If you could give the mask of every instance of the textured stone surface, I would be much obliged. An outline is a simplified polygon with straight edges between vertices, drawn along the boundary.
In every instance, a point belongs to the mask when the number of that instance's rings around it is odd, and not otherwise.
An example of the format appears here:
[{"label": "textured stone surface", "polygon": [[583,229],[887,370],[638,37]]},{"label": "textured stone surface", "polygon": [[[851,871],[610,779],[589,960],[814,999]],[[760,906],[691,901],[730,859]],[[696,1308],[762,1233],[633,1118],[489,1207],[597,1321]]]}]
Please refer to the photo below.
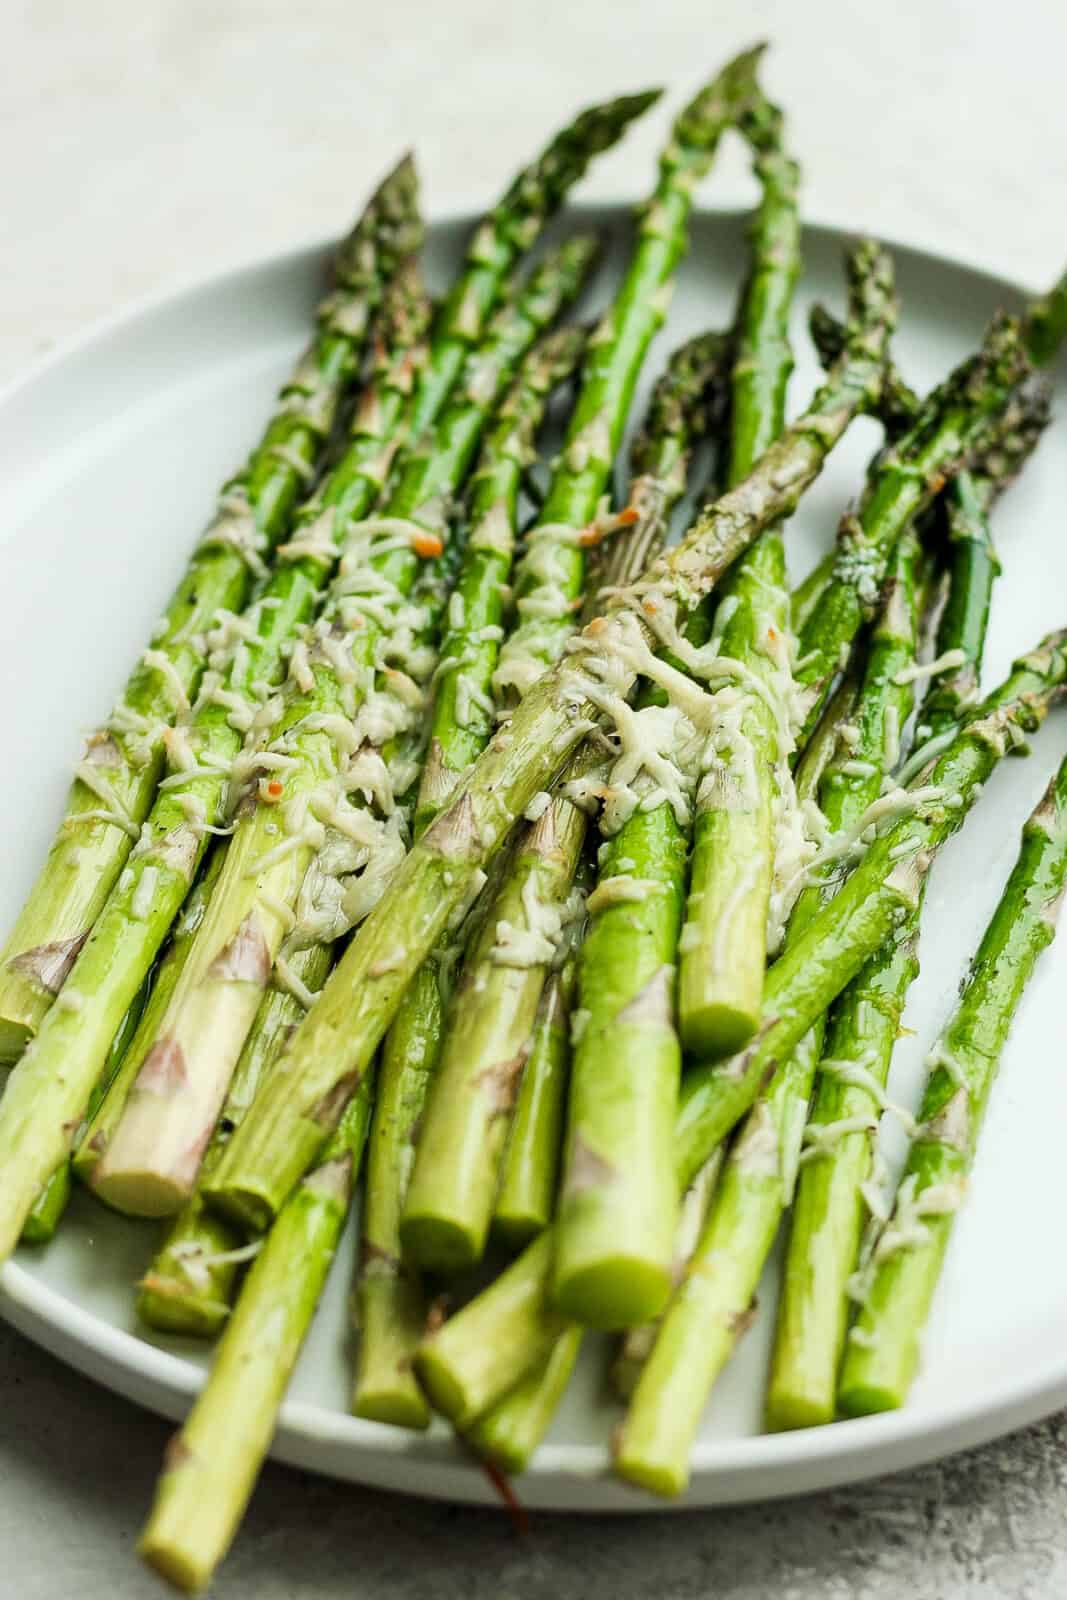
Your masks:
[{"label": "textured stone surface", "polygon": [[[128,299],[342,226],[372,179],[405,143],[417,145],[431,211],[485,198],[569,105],[648,80],[687,87],[729,50],[761,32],[776,41],[769,82],[788,107],[804,171],[807,214],[970,257],[1035,285],[1053,276],[1067,250],[1067,98],[1061,92],[1067,13],[1045,0],[899,0],[893,7],[790,0],[541,0],[531,7],[493,0],[230,0],[6,1],[0,11],[0,179],[7,244],[0,314],[0,379]],[[1067,1423],[1062,1418],[940,1466],[809,1500],[675,1517],[585,1520],[541,1517],[521,1541],[501,1515],[408,1502],[270,1467],[215,1592],[221,1600],[387,1600],[571,1600],[690,1600],[981,1600],[1035,1600],[1067,1594]],[[167,1429],[0,1328],[0,1595],[5,1600],[130,1600],[159,1593],[131,1556]],[[596,197],[630,194],[645,178],[662,121],[649,120],[588,184]],[[729,156],[708,192],[711,203],[734,204],[750,193],[739,161]]]}]

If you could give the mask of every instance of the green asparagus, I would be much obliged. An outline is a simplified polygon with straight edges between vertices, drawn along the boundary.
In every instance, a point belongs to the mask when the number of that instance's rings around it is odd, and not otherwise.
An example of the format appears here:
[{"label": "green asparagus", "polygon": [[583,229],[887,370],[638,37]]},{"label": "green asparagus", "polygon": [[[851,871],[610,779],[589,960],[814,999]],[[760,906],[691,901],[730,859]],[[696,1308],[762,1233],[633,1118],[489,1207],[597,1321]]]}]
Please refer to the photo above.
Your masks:
[{"label": "green asparagus", "polygon": [[[598,588],[610,594],[640,571],[665,538],[669,513],[687,485],[690,457],[695,440],[717,424],[723,405],[727,364],[732,343],[728,335],[712,333],[697,336],[674,352],[653,392],[646,419],[631,448],[628,510],[637,517],[623,535],[595,548],[586,606],[595,609]],[[568,959],[564,971],[549,976],[523,1077],[502,1171],[494,1215],[493,1231],[513,1244],[523,1243],[549,1221],[555,1206],[559,1140],[568,1067],[568,1027],[575,976],[574,963]]]},{"label": "green asparagus", "polygon": [[638,240],[621,287],[590,341],[578,399],[569,421],[562,456],[516,572],[516,606],[520,621],[503,648],[494,680],[498,691],[521,695],[560,654],[573,630],[574,608],[584,588],[585,558],[581,532],[597,515],[649,343],[665,319],[674,273],[686,247],[694,186],[709,172],[723,133],[743,118],[756,91],[755,72],[760,50],[744,52],[707,84],[678,118],[661,159],[657,184],[641,214]]},{"label": "green asparagus", "polygon": [[848,1416],[895,1408],[904,1402],[919,1362],[920,1342],[956,1214],[973,1161],[997,1066],[1016,1010],[1042,950],[1052,941],[1067,874],[1067,762],[1063,763],[1023,830],[1020,854],[977,951],[956,1007],[928,1058],[929,1076],[919,1113],[919,1125],[889,1219],[878,1236],[868,1267],[856,1289],[861,1308],[846,1343],[838,1391],[838,1408]]},{"label": "green asparagus", "polygon": [[[409,262],[399,268],[383,302],[375,381],[357,411],[351,440],[328,479],[302,514],[297,538],[278,550],[283,559],[244,618],[218,617],[220,641],[188,724],[169,730],[169,753],[175,770],[162,784],[139,840],[70,972],[67,1002],[52,1009],[10,1080],[0,1110],[0,1125],[17,1126],[28,1111],[34,1120],[36,1142],[19,1138],[19,1173],[12,1167],[8,1196],[14,1209],[32,1200],[42,1181],[38,1161],[63,1153],[102,1067],[112,1032],[148,973],[211,840],[233,830],[221,822],[227,789],[246,785],[270,803],[282,793],[276,752],[262,748],[262,732],[278,713],[277,688],[297,626],[314,612],[323,575],[329,571],[347,517],[368,508],[388,469],[389,435],[398,429],[410,391],[427,307],[418,278]],[[120,1156],[132,1105],[160,1108],[182,1083],[182,1064],[165,1035],[151,1042],[136,1077],[124,1072],[107,1098],[108,1147],[92,1141],[94,1189],[109,1203],[125,1209],[124,1184],[111,1182],[112,1163]],[[229,868],[223,864],[194,939],[168,967],[169,993],[164,1007],[159,986],[149,1015],[161,1026],[196,968],[193,953],[212,925],[212,911]],[[187,1181],[193,1179],[214,1118],[173,1155]],[[254,940],[243,939],[221,963],[246,969],[259,953]],[[59,1123],[49,1126],[53,1106]]]},{"label": "green asparagus", "polygon": [[224,1332],[209,1378],[181,1429],[169,1445],[154,1504],[138,1547],[145,1560],[178,1588],[194,1593],[205,1585],[230,1544],[271,1441],[281,1401],[315,1311],[346,1218],[360,1168],[370,1114],[371,1078],[350,1101],[318,1164],[296,1190],[257,1253],[233,1315]]},{"label": "green asparagus", "polygon": [[510,1249],[521,1248],[551,1221],[555,1208],[570,1051],[569,1041],[576,974],[574,957],[569,955],[561,967],[550,972],[541,994],[502,1164],[491,1224],[493,1236]]},{"label": "green asparagus", "polygon": [[527,1375],[494,1406],[482,1414],[466,1434],[466,1440],[476,1452],[510,1475],[517,1475],[524,1471],[548,1427],[571,1377],[579,1352],[582,1336],[581,1327],[571,1327],[559,1334],[545,1360]]},{"label": "green asparagus", "polygon": [[[498,734],[465,776],[452,800],[405,858],[386,893],[347,948],[313,1014],[295,1036],[285,1060],[285,1095],[267,1089],[229,1148],[211,1187],[212,1202],[253,1226],[265,1226],[311,1160],[368,1066],[407,986],[458,908],[470,899],[484,867],[506,839],[515,817],[554,779],[592,724],[597,709],[588,696],[598,674],[609,671],[621,697],[645,667],[645,625],[621,597],[613,614],[589,624],[576,651],[543,675],[520,703],[504,735]],[[656,558],[631,598],[646,618],[650,607],[691,609],[710,592],[736,555],[765,527],[789,513],[857,412],[876,403],[894,309],[889,261],[876,246],[860,245],[849,259],[851,309],[847,345],[807,410],[768,451],[747,480],[704,511],[680,545]]]},{"label": "green asparagus", "polygon": [[400,1225],[403,1254],[423,1269],[452,1276],[480,1260],[487,1238],[511,1114],[515,1104],[546,973],[571,910],[568,899],[584,834],[583,814],[572,805],[560,829],[555,805],[548,805],[538,822],[521,838],[478,942],[467,960],[448,1015],[441,1061],[428,1101]]},{"label": "green asparagus", "polygon": [[[415,811],[415,835],[420,834],[447,799],[461,769],[483,748],[492,731],[487,709],[503,611],[503,585],[510,572],[522,472],[532,457],[535,438],[550,388],[566,376],[585,343],[577,330],[566,328],[549,335],[531,350],[485,439],[471,486],[466,516],[470,529],[441,650],[430,745]],[[355,1300],[360,1331],[352,1408],[358,1416],[414,1427],[428,1426],[429,1410],[412,1373],[410,1357],[424,1326],[427,1307],[416,1268],[401,1256],[399,1220],[412,1169],[416,1127],[421,1124],[427,1092],[438,1066],[444,1013],[441,979],[451,942],[447,935],[445,944],[419,972],[391,1028],[384,1047],[371,1138],[368,1192],[363,1208],[361,1260]]]},{"label": "green asparagus", "polygon": [[[45,1244],[51,1240],[65,1212],[73,1190],[73,1163],[67,1160],[55,1170],[27,1217],[21,1237],[24,1243]],[[91,1094],[87,1114],[90,1119],[102,1103],[121,1068],[125,1057],[133,1042],[151,985],[145,985],[135,998],[122,1021],[112,1042],[104,1072]]]},{"label": "green asparagus", "polygon": [[416,832],[423,832],[447,801],[462,774],[487,743],[493,728],[491,685],[499,651],[506,596],[513,560],[522,472],[534,454],[534,443],[549,392],[571,372],[585,344],[580,330],[566,326],[547,336],[530,353],[486,438],[472,481],[467,512],[469,530],[438,669],[429,754],[421,782],[415,820]]},{"label": "green asparagus", "polygon": [[[689,1452],[708,1394],[747,1324],[758,1281],[795,1183],[822,1032],[819,1022],[791,1052],[753,1106],[732,1145],[702,1233],[681,1285],[671,1302],[635,1388],[627,1415],[616,1441],[615,1467],[623,1477],[660,1493],[677,1494],[687,1484]],[[906,533],[894,551],[880,618],[871,638],[852,739],[844,741],[843,757],[823,771],[818,798],[831,835],[856,826],[878,795],[884,770],[894,762],[900,739],[894,730],[906,721],[914,695],[907,669],[914,665],[920,606],[920,547],[915,534]],[[795,938],[811,920],[827,889],[813,883],[796,904],[789,932]]]},{"label": "green asparagus", "polygon": [[689,1068],[683,1079],[675,1146],[681,1181],[685,1183],[753,1103],[766,1073],[784,1058],[854,976],[916,906],[936,850],[960,825],[990,772],[1011,746],[1042,723],[1052,703],[1061,695],[1067,667],[1067,633],[1059,631],[1017,661],[1007,679],[973,709],[948,746],[929,765],[923,784],[898,796],[884,796],[878,805],[890,816],[898,803],[906,808],[903,815],[876,838],[834,899],[820,909],[769,970],[764,999],[765,1022],[755,1040],[733,1059]]},{"label": "green asparagus", "polygon": [[36,1033],[120,875],[151,806],[164,766],[167,727],[185,722],[208,664],[204,643],[220,610],[240,611],[271,550],[285,537],[295,508],[323,455],[343,394],[357,374],[370,316],[397,263],[418,247],[421,235],[414,164],[407,156],[383,182],[334,259],[334,291],[319,305],[316,337],[282,390],[279,405],[245,467],[222,488],[215,519],[198,545],[148,649],[140,659],[109,719],[91,734],[48,859],[0,957],[0,1059],[15,1059]]},{"label": "green asparagus", "polygon": [[[213,1339],[228,1318],[237,1275],[248,1254],[242,1237],[233,1227],[207,1209],[198,1187],[172,1222],[160,1248],[139,1285],[136,1307],[141,1320],[156,1330]],[[234,1073],[224,1107],[204,1155],[202,1174],[212,1171],[290,1035],[304,1015],[305,1002],[286,988],[272,987],[265,996]],[[306,995],[319,993],[332,964],[332,951],[321,945],[293,954],[290,972]]]},{"label": "green asparagus", "polygon": [[371,1138],[356,1295],[356,1317],[360,1334],[352,1406],[355,1415],[408,1428],[427,1428],[431,1412],[412,1371],[411,1356],[425,1329],[429,1305],[418,1272],[400,1253],[400,1215],[414,1159],[418,1127],[441,1048],[443,1009],[439,976],[430,962],[418,973],[383,1048]]},{"label": "green asparagus", "polygon": [[[417,638],[424,616],[409,598],[421,563],[444,550],[448,499],[462,482],[486,419],[518,359],[578,291],[595,254],[595,241],[578,236],[547,257],[514,302],[503,306],[484,344],[471,356],[462,384],[433,426],[398,466],[382,513],[347,526],[339,566],[321,621],[293,648],[289,682],[265,757],[277,763],[276,790],[261,788],[239,812],[237,828],[204,922],[160,1026],[156,1050],[170,1065],[164,1093],[153,1072],[133,1092],[93,1184],[110,1203],[140,1214],[163,1215],[179,1209],[192,1189],[203,1150],[282,942],[295,920],[311,924],[306,943],[335,934],[336,894],[330,838],[376,850],[364,810],[346,798],[373,786],[379,773],[373,750],[418,723],[432,660]],[[312,880],[320,899],[299,916],[308,870],[317,858],[321,881]]]},{"label": "green asparagus", "polygon": [[[607,1327],[626,1326],[656,1316],[669,1296],[678,1201],[669,1160],[682,1052],[674,1024],[675,974],[686,867],[689,817],[702,740],[679,730],[665,759],[675,761],[676,777],[665,799],[662,773],[648,774],[632,787],[638,806],[604,847],[594,905],[598,909],[580,959],[580,1012],[583,1027],[575,1049],[554,1291],[559,1306],[581,1321]],[[737,483],[780,430],[791,356],[786,335],[792,290],[799,267],[795,167],[782,153],[777,111],[756,93],[741,126],[755,146],[764,195],[753,230],[753,260],[737,336],[732,385],[730,478]],[[740,560],[727,586],[751,620],[758,590],[768,600],[776,586],[767,563],[779,569],[784,648],[784,549],[778,529],[768,529]],[[694,886],[707,864],[707,790],[698,799]],[[690,956],[683,944],[680,997],[684,1001]],[[671,717],[671,709],[653,706],[638,716]],[[762,975],[764,935],[761,925],[758,955]]]},{"label": "green asparagus", "polygon": [[[864,860],[832,901],[817,913],[769,971],[764,1001],[768,1021],[753,1043],[733,1061],[686,1074],[675,1133],[675,1172],[680,1187],[687,1187],[749,1105],[778,1060],[785,1061],[849,979],[886,940],[887,934],[916,896],[937,843],[960,822],[982,782],[1018,733],[1038,725],[1067,682],[1067,632],[1051,637],[1016,664],[1008,678],[979,707],[931,771],[924,809],[905,816],[870,845]],[[425,1337],[415,1356],[415,1368],[434,1405],[462,1432],[546,1360],[569,1323],[554,1306],[550,1290],[556,1244],[554,1226],[538,1236],[495,1283]],[[935,806],[930,791],[962,792],[963,805]],[[756,1073],[748,1075],[755,1056]]]},{"label": "green asparagus", "polygon": [[973,471],[958,474],[946,491],[950,582],[949,595],[939,623],[937,657],[943,662],[951,651],[964,657],[957,666],[939,675],[925,701],[917,734],[919,742],[950,730],[976,695],[993,582],[1001,569],[989,528],[989,513],[994,502],[1022,468],[1049,420],[1049,392],[1044,378],[1036,378],[1021,386],[1005,414],[1005,433]]},{"label": "green asparagus", "polygon": [[[841,994],[830,1015],[825,1064],[819,1071],[811,1119],[814,1159],[801,1176],[794,1205],[766,1404],[767,1423],[775,1428],[816,1425],[834,1420],[836,1383],[848,1320],[846,1284],[856,1262],[872,1176],[873,1137],[906,995],[916,971],[917,910]],[[1020,467],[1047,417],[1047,400],[1039,389],[1017,397],[1008,410],[1019,409],[1016,432],[974,473],[962,474],[949,489],[950,587],[934,644],[937,662],[959,661],[949,677],[934,678],[917,719],[919,741],[953,730],[976,693],[996,562],[989,535],[987,507]],[[903,719],[899,708],[886,754],[898,756]],[[825,1128],[838,1130],[825,1144]]]},{"label": "green asparagus", "polygon": [[1023,329],[1017,320],[999,315],[991,324],[980,352],[963,364],[923,402],[913,426],[875,459],[856,513],[846,516],[839,535],[834,576],[800,635],[797,677],[805,713],[804,734],[813,726],[841,664],[842,657],[876,601],[887,558],[902,530],[923,512],[943,486],[946,476],[979,459],[995,435],[1012,392],[1030,371]]},{"label": "green asparagus", "polygon": [[[485,1244],[510,1116],[525,1070],[529,1036],[548,969],[559,953],[586,829],[585,813],[568,798],[545,798],[536,821],[496,896],[483,946],[474,953],[452,1007],[454,1020],[427,1112],[401,1230],[405,1251],[422,1266],[445,1272],[458,1271],[479,1259]],[[631,581],[640,569],[627,570],[626,563],[646,552],[649,522],[663,532],[670,509],[684,489],[689,436],[697,432],[700,407],[714,368],[701,364],[703,346],[680,351],[677,370],[670,374],[671,404],[662,389],[648,425],[670,430],[639,443],[637,458],[642,469],[631,485],[628,503],[636,519],[618,536],[612,576]],[[600,766],[599,750],[578,760]],[[500,1073],[508,1074],[507,1093],[501,1093]]]},{"label": "green asparagus", "polygon": [[108,1091],[90,1113],[83,1133],[79,1136],[71,1164],[75,1178],[91,1185],[93,1171],[107,1148],[131,1087],[154,1041],[159,1020],[163,1014],[204,914],[224,859],[221,850],[211,854],[188,896],[150,980],[145,1003],[134,1035]]},{"label": "green asparagus", "polygon": [[[718,728],[708,742],[697,792],[685,930],[680,949],[678,985],[679,1030],[685,1048],[703,1056],[733,1053],[754,1033],[759,1019],[775,858],[776,813],[790,805],[788,714],[791,680],[788,652],[789,609],[783,531],[780,524],[765,531],[732,570],[719,603],[731,611],[722,628]],[[752,228],[752,261],[740,317],[732,397],[729,484],[743,478],[784,424],[786,389],[793,363],[788,322],[800,265],[800,231],[797,204],[798,168],[785,152],[779,110],[762,101],[746,125],[764,195]]]}]

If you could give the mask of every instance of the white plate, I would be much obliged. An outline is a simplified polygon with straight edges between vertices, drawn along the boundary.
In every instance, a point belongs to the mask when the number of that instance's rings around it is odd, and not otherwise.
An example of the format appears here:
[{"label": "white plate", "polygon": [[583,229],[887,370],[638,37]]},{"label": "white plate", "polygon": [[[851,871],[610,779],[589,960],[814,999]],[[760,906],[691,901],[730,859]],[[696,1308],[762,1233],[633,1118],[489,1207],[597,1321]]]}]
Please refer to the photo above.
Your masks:
[{"label": "white plate", "polygon": [[[118,319],[49,361],[0,401],[0,638],[6,782],[0,785],[0,924],[9,925],[48,845],[80,735],[107,707],[153,624],[211,507],[214,488],[256,437],[270,394],[305,338],[326,249],[311,248],[218,277]],[[1067,1262],[1055,1220],[1067,1204],[1062,1132],[1067,1120],[1061,1003],[1067,965],[1067,937],[1045,957],[1014,1028],[986,1126],[972,1194],[959,1221],[928,1334],[924,1372],[903,1412],[785,1435],[758,1436],[763,1373],[775,1298],[770,1268],[759,1318],[714,1394],[695,1450],[689,1504],[711,1504],[803,1491],[896,1469],[982,1441],[1046,1414],[1067,1401]],[[207,1351],[192,1342],[147,1338],[134,1320],[130,1287],[152,1253],[153,1230],[106,1214],[79,1195],[61,1235],[43,1254],[23,1250],[3,1269],[0,1310],[20,1330],[84,1372],[153,1409],[179,1417],[201,1381]],[[354,1419],[346,1411],[349,1376],[345,1308],[354,1237],[350,1228],[283,1412],[274,1454],[306,1468],[416,1493],[469,1501],[492,1498],[481,1470],[456,1451],[444,1429],[425,1438]],[[915,1101],[922,1059],[1015,855],[1019,826],[1066,745],[1062,712],[1037,739],[1031,761],[1008,761],[936,868],[923,924],[923,972],[913,991],[891,1085],[897,1099]],[[1035,461],[995,517],[1006,569],[997,589],[987,655],[989,682],[1046,630],[1067,620],[1067,423],[1055,422]],[[606,1475],[606,1440],[617,1413],[604,1392],[602,1350],[593,1339],[555,1427],[521,1486],[528,1505],[571,1510],[634,1510],[661,1506]],[[904,249],[897,253],[904,318],[897,353],[911,381],[925,387],[975,344],[988,313],[1017,295],[990,277]],[[728,321],[745,257],[740,219],[699,216],[667,328],[647,366],[652,374],[682,336]],[[789,538],[800,574],[825,546],[878,436],[871,423],[855,426],[806,500]],[[840,236],[808,228],[793,400],[800,405],[817,376],[802,320],[816,295],[841,306]],[[433,227],[426,261],[435,287],[455,264],[470,218]],[[627,213],[617,208],[583,214],[609,230],[612,248],[593,298],[602,302],[629,235]]]}]

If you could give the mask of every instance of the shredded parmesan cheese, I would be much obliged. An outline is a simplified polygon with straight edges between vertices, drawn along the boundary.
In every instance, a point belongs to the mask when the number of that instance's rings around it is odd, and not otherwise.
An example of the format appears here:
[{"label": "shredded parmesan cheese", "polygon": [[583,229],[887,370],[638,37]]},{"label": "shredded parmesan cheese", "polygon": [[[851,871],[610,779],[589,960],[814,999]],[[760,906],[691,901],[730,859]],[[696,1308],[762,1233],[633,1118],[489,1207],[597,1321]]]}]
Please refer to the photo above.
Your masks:
[{"label": "shredded parmesan cheese", "polygon": [[305,1011],[310,1010],[317,997],[310,991],[285,957],[280,954],[274,959],[274,977],[276,985],[296,999]]},{"label": "shredded parmesan cheese", "polygon": [[966,664],[967,659],[966,652],[959,648],[952,648],[928,663],[915,663],[900,669],[895,675],[893,681],[896,685],[901,686],[930,679]]},{"label": "shredded parmesan cheese", "polygon": [[144,867],[130,902],[130,914],[135,920],[142,921],[146,920],[150,913],[158,885],[159,871],[157,867],[151,865]]}]

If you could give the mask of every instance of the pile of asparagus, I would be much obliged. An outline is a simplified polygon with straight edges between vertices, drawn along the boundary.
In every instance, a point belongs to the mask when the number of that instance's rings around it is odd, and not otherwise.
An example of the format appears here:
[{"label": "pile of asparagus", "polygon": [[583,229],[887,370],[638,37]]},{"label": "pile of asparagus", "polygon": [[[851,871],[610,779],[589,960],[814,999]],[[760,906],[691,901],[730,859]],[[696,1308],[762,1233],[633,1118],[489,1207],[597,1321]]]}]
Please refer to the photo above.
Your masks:
[{"label": "pile of asparagus", "polygon": [[[989,513],[1038,442],[1048,416],[1047,364],[1067,328],[1067,279],[1024,316],[998,315],[977,351],[928,395],[914,395],[893,363],[894,264],[874,241],[849,251],[845,316],[812,315],[825,378],[796,420],[786,422],[791,307],[801,267],[797,169],[751,50],[727,65],[676,118],[615,296],[594,328],[566,320],[598,257],[597,239],[576,234],[526,267],[542,228],[591,161],[658,97],[650,92],[591,108],[554,138],[477,227],[458,278],[435,310],[420,280],[417,178],[408,157],[385,179],[338,253],[313,336],[246,467],[227,484],[167,611],[110,715],[89,738],[53,848],[0,959],[0,1050],[14,1064],[0,1104],[0,1252],[52,1237],[76,1178],[113,1209],[167,1222],[136,1302],[149,1327],[220,1339],[208,1382],[169,1451],[141,1548],[150,1564],[189,1592],[207,1583],[243,1512],[362,1175],[353,1412],[397,1427],[426,1428],[435,1410],[497,1471],[521,1472],[547,1429],[589,1327],[614,1334],[613,1380],[625,1407],[610,1456],[618,1475],[655,1493],[678,1494],[708,1394],[750,1319],[756,1284],[785,1218],[786,1264],[765,1405],[770,1428],[809,1426],[902,1404],[1012,1013],[1053,926],[1067,871],[1067,762],[1024,827],[1020,854],[948,1023],[931,1053],[921,1106],[895,1106],[886,1088],[931,867],[1002,757],[1023,748],[1067,683],[1067,630],[1034,643],[995,690],[979,693],[983,643],[997,571]],[[727,132],[748,148],[761,191],[734,323],[675,349],[658,381],[618,495],[612,478],[641,366],[666,316],[697,187]],[[827,557],[792,595],[786,573],[786,522],[855,417],[878,417],[886,437]],[[903,1120],[913,1141],[902,1176],[890,1184],[878,1146],[883,1114]],[[566,420],[562,448],[538,469],[546,418]],[[701,508],[671,545],[671,515],[687,497]]]}]

